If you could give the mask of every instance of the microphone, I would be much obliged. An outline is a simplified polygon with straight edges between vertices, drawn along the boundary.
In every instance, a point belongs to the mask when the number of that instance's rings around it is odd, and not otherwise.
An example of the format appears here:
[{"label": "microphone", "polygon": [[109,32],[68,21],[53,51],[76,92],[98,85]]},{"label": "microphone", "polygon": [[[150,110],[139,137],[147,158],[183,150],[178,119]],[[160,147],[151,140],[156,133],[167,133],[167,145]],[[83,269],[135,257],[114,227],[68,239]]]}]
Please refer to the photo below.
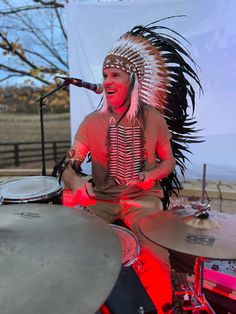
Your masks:
[{"label": "microphone", "polygon": [[80,87],[82,87],[95,92],[97,94],[101,94],[103,92],[103,88],[101,84],[95,84],[87,82],[77,78],[67,77],[56,76],[55,78],[59,78],[64,80],[65,85],[69,85],[71,84]]}]

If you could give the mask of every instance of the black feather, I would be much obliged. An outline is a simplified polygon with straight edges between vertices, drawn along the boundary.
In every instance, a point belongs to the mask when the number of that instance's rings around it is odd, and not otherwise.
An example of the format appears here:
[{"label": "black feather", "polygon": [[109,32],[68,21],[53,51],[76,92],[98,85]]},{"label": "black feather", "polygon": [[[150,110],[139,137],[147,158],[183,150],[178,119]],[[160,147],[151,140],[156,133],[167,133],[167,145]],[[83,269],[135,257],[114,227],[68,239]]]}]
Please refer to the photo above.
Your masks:
[{"label": "black feather", "polygon": [[[153,22],[145,26],[140,25],[133,28],[129,33],[135,36],[141,36],[147,39],[157,48],[160,55],[164,58],[166,67],[169,75],[169,82],[164,111],[163,113],[172,136],[171,140],[171,144],[176,163],[183,177],[186,169],[185,162],[190,160],[186,157],[187,152],[191,154],[188,144],[193,143],[199,143],[204,141],[201,136],[194,135],[201,130],[195,129],[196,120],[193,116],[195,108],[195,92],[192,83],[195,82],[201,92],[202,90],[200,80],[196,72],[197,65],[192,58],[190,54],[181,41],[189,42],[185,38],[175,31],[167,27],[161,26],[156,24],[163,20],[173,18],[178,16],[173,16]],[[164,197],[163,201],[164,209],[168,207],[170,200],[171,193],[176,193],[181,186],[178,179],[175,171],[168,176],[160,181],[164,192]],[[192,112],[191,118],[189,115],[189,108]]]}]

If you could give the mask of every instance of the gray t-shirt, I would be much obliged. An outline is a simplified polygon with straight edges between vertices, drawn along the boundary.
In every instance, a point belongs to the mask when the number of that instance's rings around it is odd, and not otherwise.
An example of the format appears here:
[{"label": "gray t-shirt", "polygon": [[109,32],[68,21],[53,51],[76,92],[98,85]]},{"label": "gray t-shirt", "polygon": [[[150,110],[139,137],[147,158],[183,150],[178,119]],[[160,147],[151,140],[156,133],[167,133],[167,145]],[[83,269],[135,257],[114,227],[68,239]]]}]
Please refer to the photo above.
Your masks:
[{"label": "gray t-shirt", "polygon": [[164,118],[162,114],[156,109],[149,106],[144,106],[145,127],[144,128],[138,120],[128,121],[125,117],[116,127],[116,120],[114,116],[97,111],[90,114],[84,119],[77,131],[75,138],[75,142],[79,142],[88,147],[91,154],[92,164],[92,175],[95,186],[93,190],[98,199],[111,200],[117,199],[132,198],[143,196],[155,196],[162,197],[163,194],[158,181],[151,190],[144,191],[137,187],[127,187],[126,184],[130,179],[137,177],[139,171],[147,171],[156,167],[157,163],[157,149],[165,144],[170,140],[171,136]]}]

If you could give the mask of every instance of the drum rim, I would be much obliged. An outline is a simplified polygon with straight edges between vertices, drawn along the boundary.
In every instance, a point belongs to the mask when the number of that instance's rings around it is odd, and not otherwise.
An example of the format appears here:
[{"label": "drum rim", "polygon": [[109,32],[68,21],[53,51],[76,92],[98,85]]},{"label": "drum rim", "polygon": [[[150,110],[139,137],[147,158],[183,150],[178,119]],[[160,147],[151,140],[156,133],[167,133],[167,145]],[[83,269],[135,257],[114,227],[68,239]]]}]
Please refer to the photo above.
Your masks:
[{"label": "drum rim", "polygon": [[61,193],[64,188],[64,183],[63,181],[59,182],[57,178],[52,176],[24,176],[26,177],[22,177],[8,180],[0,183],[0,188],[8,183],[16,181],[26,181],[26,179],[31,179],[35,180],[41,178],[50,178],[50,180],[54,179],[57,180],[58,185],[58,189],[50,193],[45,194],[41,195],[34,196],[21,198],[14,198],[4,197],[4,195],[2,195],[3,197],[3,203],[10,203],[14,204],[27,203],[31,201],[33,202],[49,200],[57,196]]},{"label": "drum rim", "polygon": [[[114,229],[121,230],[125,233],[130,235],[135,241],[137,245],[137,252],[136,257],[131,260],[126,261],[122,266],[127,267],[128,267],[135,263],[137,260],[140,254],[141,249],[139,241],[136,235],[129,229],[128,228],[113,224],[110,224],[110,226]],[[120,244],[121,242],[119,238]]]}]

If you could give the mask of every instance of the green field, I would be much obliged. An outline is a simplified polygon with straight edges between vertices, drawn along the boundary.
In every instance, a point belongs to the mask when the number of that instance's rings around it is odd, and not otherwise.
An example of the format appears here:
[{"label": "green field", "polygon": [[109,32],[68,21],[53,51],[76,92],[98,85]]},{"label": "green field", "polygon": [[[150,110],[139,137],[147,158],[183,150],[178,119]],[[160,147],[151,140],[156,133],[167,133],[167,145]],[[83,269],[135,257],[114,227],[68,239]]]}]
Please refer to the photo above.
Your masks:
[{"label": "green field", "polygon": [[[41,143],[41,135],[40,118],[39,114],[30,114],[8,113],[4,113],[0,112],[0,130],[1,134],[0,139],[0,143],[8,143],[37,142]],[[70,134],[70,114],[68,113],[55,114],[45,113],[44,116],[44,123],[45,141],[66,141],[70,142],[71,135]],[[33,162],[29,163],[21,163],[19,167],[15,167],[14,165],[9,166],[7,165],[2,168],[41,168],[41,162]],[[52,161],[47,161],[46,166],[49,167],[53,167],[55,163]],[[0,158],[4,157],[4,146],[1,146]],[[9,149],[9,146],[6,146],[6,149]]]},{"label": "green field", "polygon": [[[40,118],[39,114],[29,114],[7,113],[2,113],[1,111],[0,116],[0,143],[26,142],[37,141],[41,141],[41,137]],[[54,114],[44,113],[44,119],[45,141],[54,141],[61,140],[70,141],[70,113]]]}]

